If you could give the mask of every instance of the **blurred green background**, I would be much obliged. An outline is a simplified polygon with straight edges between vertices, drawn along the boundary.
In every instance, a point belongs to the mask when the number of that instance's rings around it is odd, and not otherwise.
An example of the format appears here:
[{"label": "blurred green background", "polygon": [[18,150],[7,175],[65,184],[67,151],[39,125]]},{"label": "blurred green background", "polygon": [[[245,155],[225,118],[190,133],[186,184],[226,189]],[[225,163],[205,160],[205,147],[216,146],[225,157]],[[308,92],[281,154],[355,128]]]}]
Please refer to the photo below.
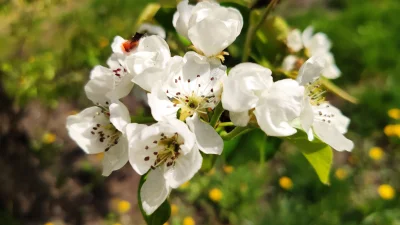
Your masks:
[{"label": "blurred green background", "polygon": [[[217,161],[214,169],[206,173],[201,173],[174,192],[170,198],[172,209],[171,225],[222,224],[321,225],[400,224],[400,162],[400,112],[392,109],[400,109],[400,0],[336,0],[328,1],[306,0],[282,0],[274,14],[282,16],[290,26],[302,29],[312,24],[316,31],[325,32],[334,44],[332,50],[343,75],[335,83],[360,100],[360,104],[352,104],[332,95],[327,97],[351,119],[349,136],[357,145],[351,154],[335,152],[330,186],[322,185],[312,168],[298,150],[289,144],[272,138],[266,138],[257,130],[242,138],[226,144],[226,154]],[[0,108],[0,224],[143,224],[137,204],[136,194],[139,176],[127,165],[107,178],[101,176],[101,155],[85,155],[68,137],[65,127],[65,118],[90,105],[84,94],[83,85],[87,82],[91,68],[99,64],[104,65],[111,52],[110,43],[115,35],[128,36],[135,32],[137,19],[144,8],[150,1],[144,0],[79,0],[0,0],[0,100],[2,104]],[[145,113],[147,109],[137,98],[131,96],[124,101],[132,112]],[[234,0],[248,6],[250,1]],[[174,4],[175,0],[165,1],[161,4]]]}]

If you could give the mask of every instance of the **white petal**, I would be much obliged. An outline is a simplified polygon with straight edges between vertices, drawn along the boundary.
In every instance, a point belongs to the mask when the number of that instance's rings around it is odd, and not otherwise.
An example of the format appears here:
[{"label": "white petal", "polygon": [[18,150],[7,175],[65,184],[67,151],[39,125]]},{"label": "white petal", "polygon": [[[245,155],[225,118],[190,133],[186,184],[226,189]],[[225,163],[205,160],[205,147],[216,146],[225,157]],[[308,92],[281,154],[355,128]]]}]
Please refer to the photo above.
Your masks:
[{"label": "white petal", "polygon": [[314,121],[314,111],[310,103],[310,101],[308,97],[305,97],[302,104],[302,110],[300,116],[301,124],[302,128],[308,135],[309,142],[313,140],[313,133],[311,127]]},{"label": "white petal", "polygon": [[286,79],[275,82],[262,99],[258,106],[256,106],[254,113],[261,128],[267,135],[274,136],[289,136],[297,132],[290,124],[291,121],[300,116],[301,108],[304,92],[304,87],[300,86],[296,81],[289,79]]},{"label": "white petal", "polygon": [[180,155],[173,166],[164,168],[166,169],[164,176],[166,180],[167,184],[173,188],[177,188],[184,183],[192,178],[197,172],[201,168],[202,162],[202,157],[198,149],[194,148],[193,150],[188,153],[184,155]]},{"label": "white petal", "polygon": [[263,67],[254,63],[241,63],[231,69],[227,78],[223,80],[222,102],[224,109],[231,111],[238,112],[242,112],[254,108],[256,105],[262,92],[270,88],[273,82],[270,69]]},{"label": "white petal", "polygon": [[111,47],[114,53],[126,54],[125,53],[125,52],[122,47],[122,45],[126,40],[123,38],[119,36],[116,36],[114,39],[112,45],[111,43]]},{"label": "white petal", "polygon": [[201,151],[207,154],[216,154],[220,155],[222,153],[223,147],[224,144],[222,139],[212,126],[200,120],[196,112],[192,117],[187,118],[186,121],[192,132],[194,133],[196,137],[196,141],[198,146]]},{"label": "white petal", "polygon": [[163,121],[167,120],[171,118],[176,118],[176,114],[179,108],[178,107],[174,107],[174,103],[171,102],[168,98],[166,94],[161,88],[159,84],[156,84],[153,88],[151,93],[148,94],[148,102],[151,109],[152,116],[153,116],[155,120],[159,121]]},{"label": "white petal", "polygon": [[150,171],[140,191],[140,195],[142,203],[142,206],[147,215],[151,214],[165,201],[169,194],[171,190],[171,188],[167,186],[166,182],[163,176],[163,172],[159,167],[154,170]]},{"label": "white petal", "polygon": [[311,82],[313,82],[321,76],[321,71],[325,68],[326,64],[326,63],[323,57],[316,56],[312,56],[314,57],[309,58],[302,66],[299,71],[298,75],[297,80],[300,84],[301,85],[305,85]]},{"label": "white petal", "polygon": [[114,127],[120,131],[120,132],[125,133],[125,126],[131,121],[129,112],[125,105],[119,101],[115,101],[117,102],[112,103],[109,108],[110,112],[110,120]]},{"label": "white petal", "polygon": [[102,114],[94,118],[95,115],[102,110],[98,107],[91,107],[84,110],[78,114],[67,117],[66,125],[69,135],[79,146],[84,151],[89,154],[96,154],[104,151],[107,146],[106,142],[102,143],[100,142],[90,133],[93,126],[98,123],[101,124],[108,124],[107,120]]},{"label": "white petal", "polygon": [[311,39],[308,46],[307,47],[311,54],[312,55],[314,55],[320,53],[324,53],[329,51],[331,47],[331,43],[326,34],[324,33],[319,33],[316,33]]},{"label": "white petal", "polygon": [[137,32],[140,33],[146,33],[152,35],[157,35],[164,39],[166,38],[166,33],[164,29],[160,26],[148,23],[144,23],[138,28]]},{"label": "white petal", "polygon": [[341,133],[339,131],[335,126],[326,122],[319,121],[315,121],[313,125],[313,127],[314,131],[319,138],[326,143],[336,150],[339,151],[351,151],[354,147],[354,143],[350,140],[348,139]]},{"label": "white petal", "polygon": [[311,38],[312,40],[314,30],[312,26],[309,26],[303,31],[302,36],[302,41],[304,46],[308,48],[310,46]]},{"label": "white petal", "polygon": [[322,75],[327,78],[330,79],[335,79],[339,77],[340,77],[341,73],[340,69],[334,64],[331,64],[322,71]]},{"label": "white petal", "polygon": [[103,170],[102,175],[105,176],[109,176],[112,172],[121,168],[128,162],[128,141],[125,136],[121,136],[117,145],[113,146],[111,149],[104,153],[104,156],[102,164],[103,164]]},{"label": "white petal", "polygon": [[243,127],[247,126],[248,123],[250,119],[249,113],[248,111],[240,112],[234,112],[230,111],[229,114],[231,120],[235,126],[239,126]]},{"label": "white petal", "polygon": [[[320,106],[324,108],[323,114],[329,114],[333,115],[331,118],[331,122],[336,128],[340,133],[344,134],[347,132],[349,124],[350,124],[350,119],[342,114],[340,110],[334,106],[328,103]],[[313,109],[316,110],[318,109]]]},{"label": "white petal", "polygon": [[292,50],[295,52],[297,52],[303,48],[302,38],[301,35],[302,35],[299,29],[295,29],[291,31],[290,31],[287,37],[287,46]]},{"label": "white petal", "polygon": [[202,51],[207,56],[213,56],[218,54],[235,41],[243,26],[243,19],[238,9],[222,7],[215,3],[205,1],[199,3],[194,7],[192,12],[193,14],[189,22],[189,28],[188,35],[194,46]]},{"label": "white petal", "polygon": [[179,34],[187,38],[188,38],[188,25],[190,18],[192,14],[193,5],[189,5],[189,1],[187,0],[182,0],[177,6],[177,11],[174,15],[173,20],[173,25],[176,29]]},{"label": "white petal", "polygon": [[286,71],[290,71],[295,69],[296,62],[299,58],[297,56],[291,55],[289,55],[285,57],[282,64],[282,69]]},{"label": "white petal", "polygon": [[179,120],[175,119],[171,119],[166,122],[171,126],[171,130],[172,129],[179,134],[183,141],[184,142],[180,147],[183,153],[185,154],[189,152],[194,148],[196,139],[195,135],[190,131],[187,125],[183,122]]}]

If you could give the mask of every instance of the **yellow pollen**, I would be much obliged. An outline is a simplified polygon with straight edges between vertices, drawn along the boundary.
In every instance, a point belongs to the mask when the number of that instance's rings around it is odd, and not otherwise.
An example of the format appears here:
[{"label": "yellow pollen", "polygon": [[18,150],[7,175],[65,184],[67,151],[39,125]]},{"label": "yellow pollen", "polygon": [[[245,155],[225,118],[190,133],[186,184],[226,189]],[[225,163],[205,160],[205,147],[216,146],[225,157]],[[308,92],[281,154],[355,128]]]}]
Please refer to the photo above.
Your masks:
[{"label": "yellow pollen", "polygon": [[327,101],[325,101],[324,93],[326,92],[322,87],[321,82],[318,80],[310,84],[306,87],[306,91],[308,96],[310,99],[310,103],[313,105],[319,105]]}]

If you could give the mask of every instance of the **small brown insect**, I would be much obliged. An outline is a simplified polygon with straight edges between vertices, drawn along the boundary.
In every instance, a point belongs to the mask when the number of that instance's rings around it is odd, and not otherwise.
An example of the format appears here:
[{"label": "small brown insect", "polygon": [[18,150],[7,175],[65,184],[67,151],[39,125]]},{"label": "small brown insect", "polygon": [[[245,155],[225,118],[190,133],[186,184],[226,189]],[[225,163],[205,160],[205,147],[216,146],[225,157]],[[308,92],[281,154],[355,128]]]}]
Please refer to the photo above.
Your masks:
[{"label": "small brown insect", "polygon": [[145,35],[137,32],[131,39],[124,42],[121,47],[123,51],[128,53],[137,47],[139,43],[139,40]]}]

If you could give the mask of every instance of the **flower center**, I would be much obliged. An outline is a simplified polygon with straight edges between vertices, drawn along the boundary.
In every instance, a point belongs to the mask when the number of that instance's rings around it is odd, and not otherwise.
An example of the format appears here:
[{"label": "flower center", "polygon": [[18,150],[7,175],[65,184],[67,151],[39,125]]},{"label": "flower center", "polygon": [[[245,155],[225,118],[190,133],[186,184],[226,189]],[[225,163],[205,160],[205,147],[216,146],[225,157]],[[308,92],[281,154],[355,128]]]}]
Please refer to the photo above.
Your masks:
[{"label": "flower center", "polygon": [[175,165],[175,162],[181,153],[180,145],[184,144],[182,143],[184,142],[179,139],[178,133],[176,133],[168,138],[163,132],[160,139],[156,140],[153,141],[154,146],[145,146],[145,151],[149,151],[153,150],[152,153],[144,158],[144,161],[149,161],[150,159],[154,160],[154,163],[152,163],[151,168],[154,169],[159,166],[165,163],[167,167],[169,167]]},{"label": "flower center", "polygon": [[[108,109],[102,106],[98,105],[101,109],[101,111],[96,113],[94,116],[94,121],[96,121],[96,117],[99,118],[97,122],[93,123],[92,129],[90,129],[90,135],[91,135],[98,141],[102,143],[106,143],[106,147],[104,150],[105,152],[109,151],[112,147],[118,144],[119,140],[120,137],[122,133],[115,128],[111,122],[109,122],[110,113],[109,113]],[[101,117],[105,117],[108,119],[106,123],[104,120],[100,119]]]},{"label": "flower center", "polygon": [[311,81],[306,87],[306,93],[310,100],[311,105],[318,106],[326,102],[325,99],[324,94],[326,91],[320,86],[322,86],[320,81],[318,80],[315,81],[311,83]]}]

